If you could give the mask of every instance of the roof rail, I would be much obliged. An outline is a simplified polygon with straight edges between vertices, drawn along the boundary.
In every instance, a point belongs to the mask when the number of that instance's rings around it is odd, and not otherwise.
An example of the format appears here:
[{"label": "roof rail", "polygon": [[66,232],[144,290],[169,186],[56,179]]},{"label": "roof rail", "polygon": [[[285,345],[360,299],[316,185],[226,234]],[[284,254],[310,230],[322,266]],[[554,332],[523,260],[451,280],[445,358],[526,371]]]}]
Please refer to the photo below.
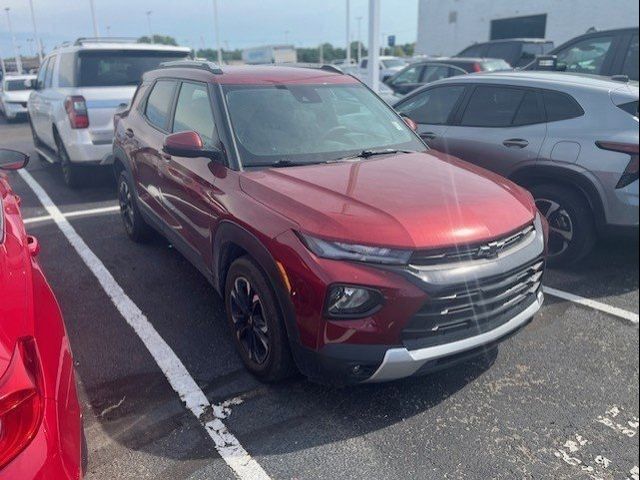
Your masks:
[{"label": "roof rail", "polygon": [[222,68],[216,63],[208,61],[190,60],[178,60],[172,61],[164,62],[160,64],[160,68],[193,68],[198,69],[205,70],[218,75],[223,74]]},{"label": "roof rail", "polygon": [[338,66],[329,64],[300,63],[283,63],[279,64],[272,64],[275,66],[285,67],[300,68],[305,68],[312,69],[321,70],[333,73],[344,75],[344,72]]},{"label": "roof rail", "polygon": [[86,43],[138,43],[137,39],[132,37],[78,37],[74,43],[74,45],[79,46],[83,45]]}]

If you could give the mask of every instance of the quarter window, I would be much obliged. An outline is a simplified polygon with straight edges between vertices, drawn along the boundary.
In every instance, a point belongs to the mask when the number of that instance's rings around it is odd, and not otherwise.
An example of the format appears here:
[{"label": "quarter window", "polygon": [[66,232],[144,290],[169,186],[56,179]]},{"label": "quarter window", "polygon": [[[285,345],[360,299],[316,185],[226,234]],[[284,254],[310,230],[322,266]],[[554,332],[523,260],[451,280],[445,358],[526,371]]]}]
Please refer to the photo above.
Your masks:
[{"label": "quarter window", "polygon": [[75,63],[76,56],[72,53],[64,53],[60,55],[60,60],[58,70],[58,87],[70,87],[74,86],[75,82]]},{"label": "quarter window", "polygon": [[145,114],[150,123],[163,130],[167,130],[168,124],[176,82],[171,80],[158,80],[155,84],[147,100]]},{"label": "quarter window", "polygon": [[569,119],[579,117],[585,113],[575,99],[568,95],[560,92],[547,91],[543,93],[543,98],[547,116],[547,121],[551,122],[556,121]]},{"label": "quarter window", "polygon": [[213,114],[210,99],[205,84],[185,83],[184,82],[181,87],[176,106],[173,125],[173,132],[190,131],[194,131],[198,133],[206,145],[213,145],[215,127]]},{"label": "quarter window", "polygon": [[464,91],[464,86],[452,86],[450,87],[439,87],[424,91],[418,94],[397,108],[400,113],[408,116],[412,119],[420,124],[446,124],[449,117]]}]

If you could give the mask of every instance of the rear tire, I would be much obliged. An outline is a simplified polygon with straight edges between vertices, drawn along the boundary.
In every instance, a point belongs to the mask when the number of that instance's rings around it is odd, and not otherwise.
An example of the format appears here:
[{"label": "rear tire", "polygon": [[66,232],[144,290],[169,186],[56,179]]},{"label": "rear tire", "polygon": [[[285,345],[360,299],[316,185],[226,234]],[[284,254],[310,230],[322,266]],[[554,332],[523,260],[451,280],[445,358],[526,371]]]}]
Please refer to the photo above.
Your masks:
[{"label": "rear tire", "polygon": [[65,184],[70,188],[74,189],[80,187],[82,176],[81,167],[74,165],[71,161],[64,145],[58,134],[55,134],[55,140],[56,146]]},{"label": "rear tire", "polygon": [[237,350],[246,368],[263,382],[276,382],[291,376],[295,371],[283,319],[274,293],[268,279],[250,257],[245,256],[233,261],[227,275],[225,285],[225,304],[228,322],[233,334]]},{"label": "rear tire", "polygon": [[123,169],[120,173],[118,181],[118,197],[120,208],[120,212],[124,227],[128,237],[133,241],[137,243],[145,243],[149,241],[153,234],[153,230],[146,222],[142,216],[138,207],[135,192],[133,188],[133,183],[127,171]]},{"label": "rear tire", "polygon": [[552,266],[564,266],[576,263],[590,253],[594,246],[597,238],[595,224],[592,211],[587,201],[577,192],[569,188],[552,184],[543,184],[532,187],[530,190],[536,200],[536,204],[541,213],[546,217],[550,227],[548,250],[548,263]]}]

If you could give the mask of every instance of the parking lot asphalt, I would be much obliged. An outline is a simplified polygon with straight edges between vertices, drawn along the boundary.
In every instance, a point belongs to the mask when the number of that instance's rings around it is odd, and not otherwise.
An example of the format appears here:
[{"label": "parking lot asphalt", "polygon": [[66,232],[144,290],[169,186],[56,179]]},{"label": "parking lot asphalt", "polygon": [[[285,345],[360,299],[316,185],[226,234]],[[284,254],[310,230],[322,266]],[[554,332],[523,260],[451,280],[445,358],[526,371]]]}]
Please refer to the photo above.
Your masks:
[{"label": "parking lot asphalt", "polygon": [[[501,345],[496,355],[430,375],[391,383],[338,389],[313,384],[299,377],[277,385],[261,385],[241,366],[225,323],[222,302],[202,276],[168,243],[159,237],[146,246],[128,241],[115,208],[115,188],[108,171],[88,170],[86,187],[75,191],[65,187],[58,167],[36,159],[27,123],[0,124],[0,147],[15,148],[34,154],[28,170],[91,250],[179,359],[212,405],[232,401],[223,423],[251,456],[272,479],[314,479],[567,478],[638,479],[638,325],[614,315],[549,296],[538,317],[524,330]],[[54,222],[24,178],[12,173],[9,180],[21,198],[28,231],[41,240],[40,261],[61,305],[75,357],[89,451],[88,479],[165,479],[236,478],[200,421],[186,408],[142,340],[127,323],[93,273]],[[638,238],[604,240],[587,260],[568,270],[547,272],[545,285],[638,314]]]}]

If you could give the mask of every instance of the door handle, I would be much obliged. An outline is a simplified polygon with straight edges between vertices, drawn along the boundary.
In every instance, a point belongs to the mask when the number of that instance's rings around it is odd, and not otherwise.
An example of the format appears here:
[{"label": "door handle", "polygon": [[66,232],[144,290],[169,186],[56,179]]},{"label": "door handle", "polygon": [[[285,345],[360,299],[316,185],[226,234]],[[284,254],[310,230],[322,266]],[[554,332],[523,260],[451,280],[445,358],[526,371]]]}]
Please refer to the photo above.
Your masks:
[{"label": "door handle", "polygon": [[431,132],[423,132],[425,133],[420,133],[419,136],[425,140],[432,140],[436,138],[437,136],[435,133]]},{"label": "door handle", "polygon": [[125,131],[125,135],[130,138],[134,137],[134,132],[131,128],[127,128]]},{"label": "door handle", "polygon": [[523,148],[527,147],[529,144],[528,140],[523,139],[519,139],[515,138],[517,139],[508,139],[503,141],[503,145],[509,148]]}]

